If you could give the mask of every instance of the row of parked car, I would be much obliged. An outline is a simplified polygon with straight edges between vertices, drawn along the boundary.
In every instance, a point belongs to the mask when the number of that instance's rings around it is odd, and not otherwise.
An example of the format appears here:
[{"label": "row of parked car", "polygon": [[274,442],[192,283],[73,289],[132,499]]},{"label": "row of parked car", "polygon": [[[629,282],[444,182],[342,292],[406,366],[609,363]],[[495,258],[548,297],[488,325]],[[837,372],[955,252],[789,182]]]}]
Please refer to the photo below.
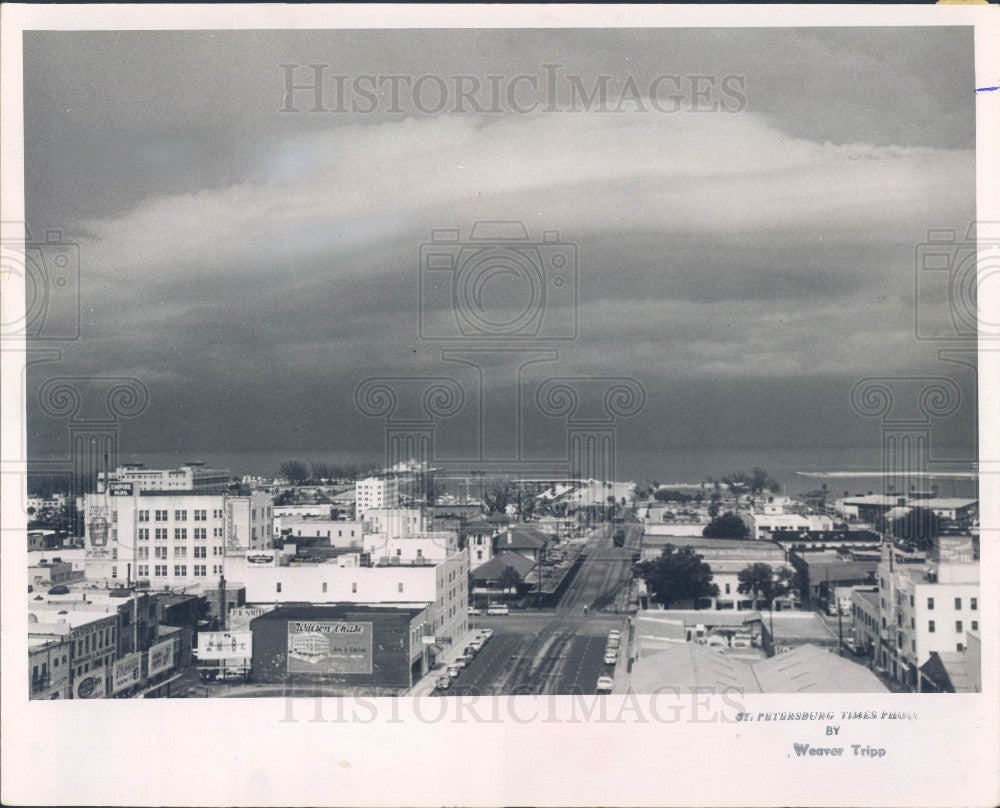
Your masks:
[{"label": "row of parked car", "polygon": [[439,677],[436,684],[436,690],[443,691],[449,689],[453,679],[457,678],[461,672],[492,637],[493,633],[492,629],[485,628],[480,630],[475,637],[465,648],[462,654],[458,656],[452,664],[447,667],[446,674]]},{"label": "row of parked car", "polygon": [[[605,664],[612,666],[617,664],[621,643],[621,630],[614,629],[609,632],[604,659]],[[613,677],[610,675],[603,675],[598,678],[596,687],[597,693],[610,693],[613,686]]]}]

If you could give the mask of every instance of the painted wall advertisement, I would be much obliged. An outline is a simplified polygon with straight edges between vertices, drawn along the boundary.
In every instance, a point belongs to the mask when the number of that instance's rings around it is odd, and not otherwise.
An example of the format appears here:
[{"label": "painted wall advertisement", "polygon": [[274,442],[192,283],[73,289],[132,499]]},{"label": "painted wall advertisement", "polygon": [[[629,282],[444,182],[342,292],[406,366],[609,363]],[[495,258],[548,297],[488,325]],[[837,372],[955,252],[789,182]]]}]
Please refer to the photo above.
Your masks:
[{"label": "painted wall advertisement", "polygon": [[106,688],[105,667],[85,674],[75,682],[73,690],[73,697],[77,699],[104,698],[106,694]]},{"label": "painted wall advertisement", "polygon": [[288,640],[287,669],[289,673],[334,674],[372,674],[373,634],[371,622],[332,622],[288,621]]},{"label": "painted wall advertisement", "polygon": [[271,607],[233,607],[229,612],[228,618],[229,622],[229,629],[234,632],[244,632],[250,630],[250,621],[255,618],[271,611]]},{"label": "painted wall advertisement", "polygon": [[166,670],[168,670],[173,666],[174,650],[174,639],[168,639],[150,647],[148,654],[148,676],[152,677]]},{"label": "painted wall advertisement", "polygon": [[118,693],[140,683],[141,679],[141,653],[131,653],[114,662],[112,673],[112,693]]},{"label": "painted wall advertisement", "polygon": [[198,637],[198,646],[194,651],[199,660],[249,659],[252,655],[252,634],[248,631],[242,632],[199,632]]}]

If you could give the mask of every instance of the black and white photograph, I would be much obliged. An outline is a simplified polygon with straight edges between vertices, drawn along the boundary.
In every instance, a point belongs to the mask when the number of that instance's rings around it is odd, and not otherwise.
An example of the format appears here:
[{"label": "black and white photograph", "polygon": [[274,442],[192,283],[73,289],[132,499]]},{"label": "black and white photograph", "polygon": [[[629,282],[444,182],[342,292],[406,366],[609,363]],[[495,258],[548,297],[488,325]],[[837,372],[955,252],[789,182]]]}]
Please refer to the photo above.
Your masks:
[{"label": "black and white photograph", "polygon": [[[11,804],[874,804],[992,804],[1000,794],[997,749],[997,376],[1000,235],[995,148],[1000,104],[996,8],[899,9],[868,24],[859,7],[742,9],[623,7],[175,7],[65,8],[4,6],[4,192],[2,216],[4,757],[18,784],[3,796]],[[76,732],[99,761],[144,742],[183,770],[203,751],[204,784],[164,784],[165,771],[136,773],[113,785],[70,758]],[[789,773],[783,787],[752,792],[739,758]],[[678,749],[675,793],[657,788],[653,749]],[[551,768],[518,779],[525,736]],[[407,762],[391,763],[396,731],[415,733]],[[25,768],[33,762],[67,784],[39,784]],[[312,771],[289,792],[281,782],[299,763]],[[166,725],[202,736],[185,752]],[[310,747],[300,758],[276,746],[279,735]]]}]

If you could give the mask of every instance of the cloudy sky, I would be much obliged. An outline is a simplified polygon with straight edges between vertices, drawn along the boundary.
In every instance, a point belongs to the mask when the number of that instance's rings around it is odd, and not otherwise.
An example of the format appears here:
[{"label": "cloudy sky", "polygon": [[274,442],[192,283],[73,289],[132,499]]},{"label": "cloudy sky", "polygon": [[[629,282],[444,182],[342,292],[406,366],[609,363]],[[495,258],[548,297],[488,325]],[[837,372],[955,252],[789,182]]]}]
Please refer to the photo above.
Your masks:
[{"label": "cloudy sky", "polygon": [[[471,386],[468,369],[441,361],[441,344],[418,339],[420,250],[434,228],[468,229],[478,220],[521,220],[534,239],[551,229],[577,248],[579,337],[559,345],[560,361],[539,370],[548,375],[631,375],[641,380],[650,398],[623,440],[647,447],[789,444],[806,448],[876,441],[875,425],[852,414],[848,394],[855,379],[872,374],[953,375],[971,395],[971,378],[936,361],[936,346],[914,339],[914,250],[930,227],[964,227],[974,219],[974,119],[971,29],[792,30],[53,33],[29,34],[25,49],[27,225],[34,234],[58,227],[81,245],[82,339],[36,373],[36,381],[53,374],[135,376],[150,389],[150,408],[127,428],[125,440],[132,451],[381,450],[381,424],[358,413],[352,402],[356,384],[371,375],[450,375]],[[372,112],[309,113],[311,93],[296,93],[297,113],[283,112],[284,65],[329,64],[328,75],[456,76],[545,76],[543,65],[554,64],[589,88],[604,74],[613,94],[630,76],[642,94],[658,75],[714,77],[737,76],[745,88],[745,107],[737,112],[653,111],[587,112],[568,109],[566,83],[559,84],[554,110],[484,112],[393,109],[385,85]],[[59,450],[66,429],[33,411],[29,441],[37,452]],[[973,408],[967,405],[941,430],[945,443],[972,445]],[[487,395],[502,401],[514,383],[514,365],[487,372]],[[422,314],[430,331],[452,328],[452,312],[431,302]]]}]

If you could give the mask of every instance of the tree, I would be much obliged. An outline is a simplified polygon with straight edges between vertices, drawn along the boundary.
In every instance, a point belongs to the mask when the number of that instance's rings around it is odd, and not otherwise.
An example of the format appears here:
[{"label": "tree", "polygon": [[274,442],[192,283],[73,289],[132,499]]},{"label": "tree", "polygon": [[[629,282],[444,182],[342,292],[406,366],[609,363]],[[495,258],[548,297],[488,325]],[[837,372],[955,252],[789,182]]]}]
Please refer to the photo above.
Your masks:
[{"label": "tree", "polygon": [[280,467],[280,474],[294,484],[300,484],[309,479],[309,471],[305,464],[299,461],[291,460],[282,463]]},{"label": "tree", "polygon": [[511,499],[511,494],[510,487],[506,485],[494,485],[485,495],[484,500],[490,514],[499,513],[504,512]]},{"label": "tree", "polygon": [[746,567],[738,573],[738,592],[742,594],[751,594],[755,608],[760,601],[773,602],[774,595],[775,573],[770,565],[762,562],[757,562]]},{"label": "tree", "polygon": [[883,519],[880,526],[882,530],[922,550],[932,549],[935,540],[940,533],[941,519],[929,509],[920,507],[914,507],[905,515],[889,520]]},{"label": "tree", "polygon": [[766,470],[760,467],[754,467],[751,472],[749,482],[751,493],[757,494],[761,494],[767,491],[774,493],[780,493],[781,486]]},{"label": "tree", "polygon": [[727,538],[745,540],[750,537],[749,529],[742,519],[730,511],[713,518],[711,522],[704,528],[702,536],[712,538]]},{"label": "tree", "polygon": [[314,481],[319,482],[323,480],[327,480],[332,479],[333,475],[331,468],[328,464],[320,462],[311,464],[311,476]]},{"label": "tree", "polygon": [[709,565],[689,547],[679,549],[667,543],[659,557],[637,564],[636,574],[644,580],[653,600],[667,607],[674,603],[685,601],[691,601],[697,606],[698,599],[713,597],[719,595],[719,587],[712,580],[712,572]]},{"label": "tree", "polygon": [[498,588],[503,591],[516,590],[522,582],[522,578],[514,568],[510,566],[506,566],[499,575],[496,582]]}]

